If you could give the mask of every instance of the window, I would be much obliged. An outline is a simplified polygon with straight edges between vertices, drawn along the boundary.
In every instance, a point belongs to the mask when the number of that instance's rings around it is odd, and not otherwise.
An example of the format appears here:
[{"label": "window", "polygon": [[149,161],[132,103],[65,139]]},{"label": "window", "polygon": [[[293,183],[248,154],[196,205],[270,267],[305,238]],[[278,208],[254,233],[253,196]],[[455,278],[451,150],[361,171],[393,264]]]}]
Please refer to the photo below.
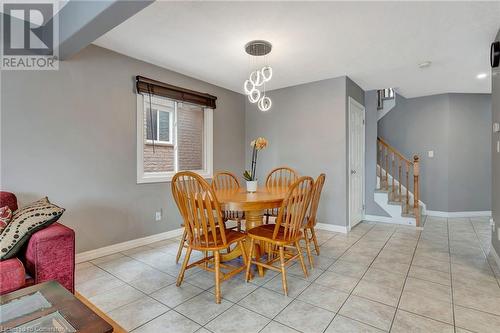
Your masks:
[{"label": "window", "polygon": [[168,182],[176,172],[186,170],[194,171],[207,178],[212,177],[212,110],[202,106],[173,100],[153,95],[149,101],[149,95],[137,95],[137,183]]},{"label": "window", "polygon": [[161,107],[155,105],[152,109],[152,112],[150,113],[149,103],[145,101],[146,106],[144,106],[146,122],[146,133],[147,143],[151,144],[155,143],[156,144],[173,144],[172,137],[172,124],[173,126],[172,114],[173,112],[165,110]]}]

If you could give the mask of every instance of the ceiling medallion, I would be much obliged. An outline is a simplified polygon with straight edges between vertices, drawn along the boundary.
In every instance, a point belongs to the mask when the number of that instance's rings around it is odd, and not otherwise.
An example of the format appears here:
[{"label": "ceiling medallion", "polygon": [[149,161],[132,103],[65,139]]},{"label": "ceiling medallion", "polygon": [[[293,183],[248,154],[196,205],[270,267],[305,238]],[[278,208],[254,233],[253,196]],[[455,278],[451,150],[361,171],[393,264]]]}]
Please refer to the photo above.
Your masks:
[{"label": "ceiling medallion", "polygon": [[273,73],[272,68],[267,63],[267,55],[272,51],[272,44],[263,40],[256,40],[248,42],[245,46],[245,50],[252,58],[251,63],[253,68],[258,67],[251,72],[248,79],[243,84],[244,91],[251,103],[256,103],[260,111],[268,111],[272,105],[272,101],[266,94],[266,83],[271,80]]}]

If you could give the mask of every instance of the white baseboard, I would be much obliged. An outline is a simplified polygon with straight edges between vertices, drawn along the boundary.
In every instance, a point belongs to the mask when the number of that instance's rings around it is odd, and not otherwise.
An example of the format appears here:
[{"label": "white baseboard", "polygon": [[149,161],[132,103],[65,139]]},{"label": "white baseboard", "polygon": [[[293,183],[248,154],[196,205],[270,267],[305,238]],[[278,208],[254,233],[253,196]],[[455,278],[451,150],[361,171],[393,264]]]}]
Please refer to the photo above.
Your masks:
[{"label": "white baseboard", "polygon": [[316,226],[317,229],[329,231],[344,233],[347,233],[347,227],[345,226],[334,225],[330,224],[322,223],[317,223]]},{"label": "white baseboard", "polygon": [[364,220],[368,221],[386,223],[396,224],[407,225],[415,226],[416,222],[414,218],[396,217],[389,217],[373,215],[365,215],[365,216]]},{"label": "white baseboard", "polygon": [[83,252],[76,254],[75,263],[79,263],[95,259],[104,256],[112,254],[148,244],[182,235],[184,228],[179,228],[170,231],[152,235],[141,238],[131,240],[92,250]]},{"label": "white baseboard", "polygon": [[490,211],[475,211],[453,212],[448,212],[440,211],[426,210],[426,215],[429,216],[439,217],[450,218],[471,217],[487,217],[491,216],[492,212]]}]

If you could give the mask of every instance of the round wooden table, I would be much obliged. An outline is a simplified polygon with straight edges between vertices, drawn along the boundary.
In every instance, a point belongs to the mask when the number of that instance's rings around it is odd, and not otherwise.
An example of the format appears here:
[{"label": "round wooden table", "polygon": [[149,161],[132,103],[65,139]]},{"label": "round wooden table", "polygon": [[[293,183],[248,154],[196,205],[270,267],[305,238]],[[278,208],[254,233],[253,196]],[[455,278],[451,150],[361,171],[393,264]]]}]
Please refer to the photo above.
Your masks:
[{"label": "round wooden table", "polygon": [[[245,211],[246,230],[262,225],[264,210],[269,209],[277,208],[281,206],[287,191],[287,188],[283,188],[269,189],[265,187],[259,187],[256,193],[248,193],[244,187],[237,190],[216,190],[216,196],[221,206],[222,210],[239,211]],[[241,256],[241,252],[237,249],[236,249],[227,254],[221,255],[221,261],[228,261]],[[256,256],[260,257],[260,247],[256,243]],[[259,275],[263,274],[259,266]]]}]

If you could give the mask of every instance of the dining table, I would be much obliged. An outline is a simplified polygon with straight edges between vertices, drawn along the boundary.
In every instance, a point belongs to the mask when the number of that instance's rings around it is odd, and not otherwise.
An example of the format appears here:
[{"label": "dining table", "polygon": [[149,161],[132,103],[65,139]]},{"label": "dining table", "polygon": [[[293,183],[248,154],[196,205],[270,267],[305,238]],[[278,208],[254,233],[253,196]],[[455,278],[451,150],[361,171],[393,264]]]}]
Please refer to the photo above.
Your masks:
[{"label": "dining table", "polygon": [[[275,209],[280,207],[284,199],[287,192],[288,187],[275,187],[271,188],[265,187],[258,187],[256,192],[247,192],[246,188],[232,189],[224,189],[216,190],[215,193],[222,210],[227,211],[242,211],[245,213],[246,231],[263,224],[264,211],[270,209]],[[221,261],[230,261],[242,255],[240,250],[237,248],[228,253],[221,255]],[[254,257],[260,257],[262,253],[262,249],[260,245],[256,243]],[[264,271],[259,266],[259,275],[263,277]]]}]

